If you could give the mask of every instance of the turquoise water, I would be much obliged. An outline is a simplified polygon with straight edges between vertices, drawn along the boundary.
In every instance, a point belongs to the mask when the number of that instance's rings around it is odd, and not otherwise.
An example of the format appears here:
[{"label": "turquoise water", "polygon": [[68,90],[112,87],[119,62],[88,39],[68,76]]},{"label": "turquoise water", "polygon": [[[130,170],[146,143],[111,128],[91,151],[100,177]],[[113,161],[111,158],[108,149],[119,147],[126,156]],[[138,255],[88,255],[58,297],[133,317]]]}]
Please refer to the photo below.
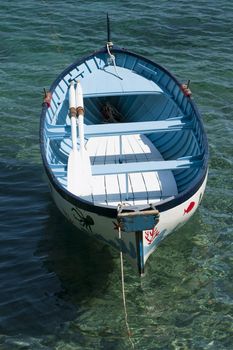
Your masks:
[{"label": "turquoise water", "polygon": [[205,197],[199,210],[187,225],[166,240],[149,260],[145,277],[140,279],[125,261],[125,280],[128,320],[135,349],[187,350],[192,349],[233,349],[233,275],[232,242],[233,224],[232,216],[233,198],[233,120],[232,114],[233,82],[233,2],[225,0],[200,0],[189,2],[182,0],[156,2],[151,0],[145,2],[124,0],[116,1],[64,1],[2,0],[0,4],[0,73],[0,131],[0,184],[1,188],[0,235],[0,350],[29,349],[37,350],[116,349],[132,349],[126,328],[121,294],[120,263],[118,254],[80,234],[62,217],[52,202],[43,172],[38,143],[38,133],[43,87],[47,88],[61,71],[76,59],[103,46],[106,40],[105,13],[110,12],[112,20],[112,39],[116,44],[161,63],[183,81],[191,80],[191,90],[202,114],[209,141],[211,156],[209,178]]}]

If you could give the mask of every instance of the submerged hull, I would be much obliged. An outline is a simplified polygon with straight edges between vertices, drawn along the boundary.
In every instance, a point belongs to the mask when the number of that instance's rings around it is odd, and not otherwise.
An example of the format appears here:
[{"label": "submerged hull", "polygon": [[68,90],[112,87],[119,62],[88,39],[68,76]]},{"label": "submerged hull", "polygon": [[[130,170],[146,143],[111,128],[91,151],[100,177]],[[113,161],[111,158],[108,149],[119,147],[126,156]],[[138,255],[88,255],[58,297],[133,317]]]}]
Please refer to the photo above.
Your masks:
[{"label": "submerged hull", "polygon": [[[109,62],[109,49],[105,48],[75,63],[66,69],[53,84],[43,103],[40,132],[41,153],[54,201],[63,215],[85,234],[90,234],[93,238],[103,241],[116,250],[121,251],[137,270],[143,275],[147,260],[163,239],[186,222],[196,211],[204,193],[207,179],[208,157],[208,144],[199,113],[193,101],[174,76],[159,65],[142,57],[118,48],[110,47],[116,58],[116,63]],[[68,158],[72,147],[70,121],[68,110],[68,95],[71,82],[81,81],[84,92],[85,124],[85,148],[91,163],[92,189],[88,195],[80,195],[68,189]],[[81,145],[77,143],[78,150]]]}]

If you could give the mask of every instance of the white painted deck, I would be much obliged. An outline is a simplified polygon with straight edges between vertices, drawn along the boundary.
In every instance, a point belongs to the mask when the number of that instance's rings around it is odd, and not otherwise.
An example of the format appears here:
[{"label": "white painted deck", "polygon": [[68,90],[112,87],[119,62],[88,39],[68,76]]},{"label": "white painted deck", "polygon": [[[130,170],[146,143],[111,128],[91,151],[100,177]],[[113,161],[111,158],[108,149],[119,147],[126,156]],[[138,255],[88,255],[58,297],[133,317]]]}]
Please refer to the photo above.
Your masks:
[{"label": "white painted deck", "polygon": [[[161,200],[177,194],[177,186],[172,171],[166,170],[165,171],[138,173],[129,174],[128,191],[128,200],[126,193],[126,177],[124,174],[114,175],[105,175],[93,176],[93,188],[92,199],[95,204],[99,204],[116,206],[120,203],[127,203],[130,205],[139,205],[155,203]],[[145,135],[134,134],[122,136],[122,162],[139,162],[157,160],[163,160],[162,156]],[[94,165],[100,164],[119,163],[120,147],[120,136],[91,137],[86,144],[86,148],[91,158],[91,164]]]}]

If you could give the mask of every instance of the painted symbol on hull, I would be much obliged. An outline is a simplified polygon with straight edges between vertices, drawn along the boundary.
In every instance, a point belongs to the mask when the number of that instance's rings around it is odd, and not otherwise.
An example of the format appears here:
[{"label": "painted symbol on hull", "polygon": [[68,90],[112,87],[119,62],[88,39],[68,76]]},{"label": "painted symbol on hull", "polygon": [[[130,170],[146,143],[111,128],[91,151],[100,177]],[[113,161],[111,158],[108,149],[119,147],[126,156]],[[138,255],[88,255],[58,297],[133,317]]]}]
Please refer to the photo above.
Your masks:
[{"label": "painted symbol on hull", "polygon": [[84,216],[82,212],[76,208],[72,208],[73,215],[75,219],[79,221],[79,222],[85,229],[89,229],[92,233],[92,229],[91,226],[95,225],[94,224],[94,220],[88,215]]},{"label": "painted symbol on hull", "polygon": [[195,204],[195,202],[193,201],[191,202],[190,203],[187,208],[188,209],[184,209],[184,214],[183,215],[187,214],[194,208]]},{"label": "painted symbol on hull", "polygon": [[145,233],[145,238],[149,246],[152,242],[153,242],[156,237],[160,234],[160,232],[155,226],[152,230],[148,230],[144,231]]}]

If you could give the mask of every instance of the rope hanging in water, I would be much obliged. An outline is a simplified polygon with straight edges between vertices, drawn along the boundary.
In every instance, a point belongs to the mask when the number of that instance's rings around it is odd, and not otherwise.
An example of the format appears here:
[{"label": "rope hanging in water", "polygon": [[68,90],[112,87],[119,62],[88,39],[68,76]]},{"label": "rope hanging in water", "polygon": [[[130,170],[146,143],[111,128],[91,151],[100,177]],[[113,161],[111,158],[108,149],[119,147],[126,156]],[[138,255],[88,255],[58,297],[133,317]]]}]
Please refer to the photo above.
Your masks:
[{"label": "rope hanging in water", "polygon": [[[127,331],[127,335],[128,333],[129,340],[133,349],[135,348],[132,340],[131,335],[132,334],[128,323],[128,317],[126,303],[125,291],[124,276],[124,270],[123,259],[123,255],[122,251],[120,251],[120,255],[121,273],[121,277],[122,291],[123,307],[124,305],[125,320]],[[118,227],[118,231],[119,239],[122,240],[121,232],[121,228],[119,223]]]}]

